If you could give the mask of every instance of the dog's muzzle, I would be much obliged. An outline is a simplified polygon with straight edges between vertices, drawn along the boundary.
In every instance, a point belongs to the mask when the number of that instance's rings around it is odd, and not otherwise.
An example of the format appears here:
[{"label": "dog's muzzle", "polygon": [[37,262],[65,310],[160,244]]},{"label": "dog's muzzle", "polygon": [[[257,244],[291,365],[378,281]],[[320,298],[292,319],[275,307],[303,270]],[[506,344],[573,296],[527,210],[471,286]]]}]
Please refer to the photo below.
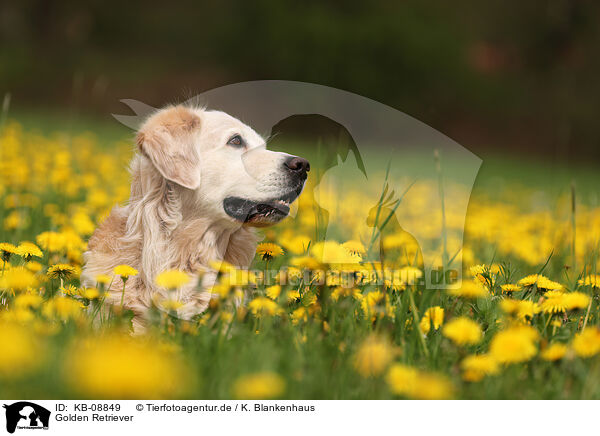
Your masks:
[{"label": "dog's muzzle", "polygon": [[266,226],[274,224],[280,221],[288,215],[290,211],[290,205],[299,196],[303,189],[307,177],[307,173],[310,169],[310,164],[306,159],[295,156],[291,156],[283,162],[285,169],[290,181],[290,188],[279,196],[265,200],[255,200],[232,196],[225,198],[223,202],[223,207],[226,213],[231,217],[243,223],[254,226]]}]

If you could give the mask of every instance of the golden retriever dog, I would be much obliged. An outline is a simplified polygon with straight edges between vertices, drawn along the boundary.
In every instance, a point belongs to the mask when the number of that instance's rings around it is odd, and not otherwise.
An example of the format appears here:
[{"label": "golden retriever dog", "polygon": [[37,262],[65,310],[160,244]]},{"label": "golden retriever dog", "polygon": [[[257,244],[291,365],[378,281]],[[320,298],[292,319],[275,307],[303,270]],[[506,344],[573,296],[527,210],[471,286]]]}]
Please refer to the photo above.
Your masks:
[{"label": "golden retriever dog", "polygon": [[[96,286],[95,278],[101,274],[111,275],[115,266],[125,263],[137,269],[140,273],[127,279],[122,306],[134,312],[133,326],[135,332],[144,331],[148,311],[156,295],[166,299],[168,291],[155,285],[155,277],[164,270],[177,269],[188,272],[192,280],[178,292],[177,299],[184,304],[178,311],[178,316],[186,320],[205,310],[210,300],[210,280],[199,283],[199,276],[217,275],[209,268],[211,261],[226,261],[240,268],[248,268],[254,256],[258,239],[254,228],[275,224],[288,215],[291,203],[301,194],[310,167],[308,161],[299,157],[267,150],[265,140],[250,127],[224,112],[181,106],[171,106],[158,111],[148,118],[137,133],[136,142],[139,149],[131,161],[131,194],[127,205],[115,207],[90,238],[82,276],[83,286]],[[106,300],[109,304],[121,305],[123,282],[115,276]]]}]

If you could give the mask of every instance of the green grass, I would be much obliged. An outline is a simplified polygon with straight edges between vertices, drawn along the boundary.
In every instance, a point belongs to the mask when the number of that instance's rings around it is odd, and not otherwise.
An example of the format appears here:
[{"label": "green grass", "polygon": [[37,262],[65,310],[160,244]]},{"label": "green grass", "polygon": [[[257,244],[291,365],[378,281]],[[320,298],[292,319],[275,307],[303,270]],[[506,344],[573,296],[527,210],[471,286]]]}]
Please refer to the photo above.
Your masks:
[{"label": "green grass", "polygon": [[[334,302],[330,297],[331,286],[300,286],[301,298],[291,303],[286,302],[285,290],[277,300],[285,315],[256,317],[249,313],[230,324],[220,318],[224,310],[234,310],[233,297],[217,304],[194,324],[196,331],[191,335],[188,325],[175,318],[165,317],[156,324],[156,334],[151,339],[153,347],[164,341],[172,344],[187,363],[189,373],[178,374],[181,384],[186,385],[188,378],[199,381],[184,395],[191,398],[231,399],[234,381],[244,374],[268,371],[279,374],[285,381],[286,387],[282,397],[296,399],[379,399],[396,398],[387,385],[384,374],[376,377],[362,377],[356,370],[354,359],[363,342],[373,334],[386,339],[401,351],[394,360],[424,371],[442,374],[453,382],[455,397],[466,399],[600,399],[600,361],[598,356],[587,359],[572,356],[555,363],[543,361],[538,355],[527,362],[505,366],[498,375],[486,377],[478,384],[462,381],[460,363],[466,355],[485,353],[505,318],[500,308],[499,285],[504,283],[504,277],[498,273],[493,288],[495,295],[488,299],[469,300],[451,297],[444,291],[428,290],[422,285],[399,292],[389,292],[390,303],[396,307],[375,322],[363,313],[360,302],[349,296]],[[482,197],[495,202],[513,202],[524,214],[541,210],[554,212],[561,197],[569,193],[571,181],[575,181],[579,201],[591,207],[597,206],[597,188],[600,176],[594,165],[554,166],[531,158],[492,156],[484,160],[475,185],[473,197]],[[93,395],[78,390],[68,383],[68,363],[75,358],[69,351],[70,344],[86,334],[94,336],[101,333],[86,324],[57,322],[34,310],[35,317],[59,326],[54,334],[40,334],[44,345],[40,351],[44,364],[25,379],[2,377],[2,355],[0,359],[0,398],[79,398]],[[584,265],[565,278],[565,266],[571,262],[569,244],[557,246],[548,265],[531,265],[513,255],[499,256],[492,240],[467,240],[483,263],[504,263],[511,283],[525,275],[541,272],[564,284],[594,297],[589,326],[597,326],[600,307],[594,290],[576,283]],[[21,113],[10,113],[28,130],[35,129],[47,137],[56,131],[71,137],[90,130],[96,135],[99,150],[110,155],[112,142],[130,137],[131,132],[117,123],[73,117],[71,123],[64,114]],[[426,309],[434,306],[444,307],[446,320],[463,315],[476,320],[485,332],[483,342],[460,348],[434,329],[423,339],[414,321],[422,317]],[[45,192],[34,187],[42,203],[28,211],[31,223],[25,228],[17,231],[0,229],[0,241],[17,243],[23,239],[35,240],[37,234],[52,227],[51,220],[41,213],[45,202],[58,204],[62,213],[69,214],[70,205],[86,203],[85,192],[68,199],[52,188]],[[587,313],[579,310],[570,314],[560,328],[549,327],[550,314],[536,314],[531,323],[543,337],[536,347],[544,347],[549,341],[569,343],[581,329],[581,319]],[[305,322],[294,323],[290,314],[303,307],[310,310],[312,297],[317,299],[320,309]],[[533,292],[521,291],[514,298],[537,301],[543,294],[534,288]],[[278,268],[289,263],[292,256],[288,254],[271,262],[270,268]],[[115,328],[128,320],[116,314],[104,327]],[[363,294],[382,289],[372,284],[361,286]],[[41,262],[45,267],[58,261],[46,254]],[[259,285],[253,292],[252,297],[265,295],[265,286]],[[290,151],[302,154],[302,144],[290,143]],[[260,270],[266,268],[265,262],[256,258],[252,266]],[[4,203],[0,207],[0,219],[8,216],[9,208]],[[585,260],[589,265],[596,263],[592,252]],[[385,305],[379,304],[375,309],[386,312]],[[59,287],[55,281],[45,287]],[[461,164],[443,161],[443,165]],[[562,315],[554,315],[551,319],[561,319]],[[21,262],[14,256],[13,264]],[[48,291],[42,296],[48,300]]]}]

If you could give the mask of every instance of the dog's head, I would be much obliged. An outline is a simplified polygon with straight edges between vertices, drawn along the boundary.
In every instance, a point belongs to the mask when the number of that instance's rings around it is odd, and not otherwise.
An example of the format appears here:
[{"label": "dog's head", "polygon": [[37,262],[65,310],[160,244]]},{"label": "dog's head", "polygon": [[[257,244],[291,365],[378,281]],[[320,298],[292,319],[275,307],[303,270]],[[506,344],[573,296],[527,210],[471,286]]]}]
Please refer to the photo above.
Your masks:
[{"label": "dog's head", "polygon": [[189,190],[191,201],[213,216],[224,218],[232,222],[255,226],[266,226],[276,223],[288,215],[291,204],[302,191],[310,167],[308,161],[299,157],[267,150],[265,140],[250,127],[226,113],[182,106],[175,106],[158,111],[145,122],[138,133],[137,142],[141,152],[148,157],[163,177]]}]

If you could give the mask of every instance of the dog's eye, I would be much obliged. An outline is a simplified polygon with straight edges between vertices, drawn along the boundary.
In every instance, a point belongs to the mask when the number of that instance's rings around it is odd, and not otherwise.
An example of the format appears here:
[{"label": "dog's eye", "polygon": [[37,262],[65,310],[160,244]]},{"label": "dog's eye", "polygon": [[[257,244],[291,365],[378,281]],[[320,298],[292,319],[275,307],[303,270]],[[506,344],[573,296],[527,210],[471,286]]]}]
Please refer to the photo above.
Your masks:
[{"label": "dog's eye", "polygon": [[236,147],[242,147],[244,144],[244,142],[240,135],[236,135],[229,139],[230,140],[226,143],[229,145]]}]

